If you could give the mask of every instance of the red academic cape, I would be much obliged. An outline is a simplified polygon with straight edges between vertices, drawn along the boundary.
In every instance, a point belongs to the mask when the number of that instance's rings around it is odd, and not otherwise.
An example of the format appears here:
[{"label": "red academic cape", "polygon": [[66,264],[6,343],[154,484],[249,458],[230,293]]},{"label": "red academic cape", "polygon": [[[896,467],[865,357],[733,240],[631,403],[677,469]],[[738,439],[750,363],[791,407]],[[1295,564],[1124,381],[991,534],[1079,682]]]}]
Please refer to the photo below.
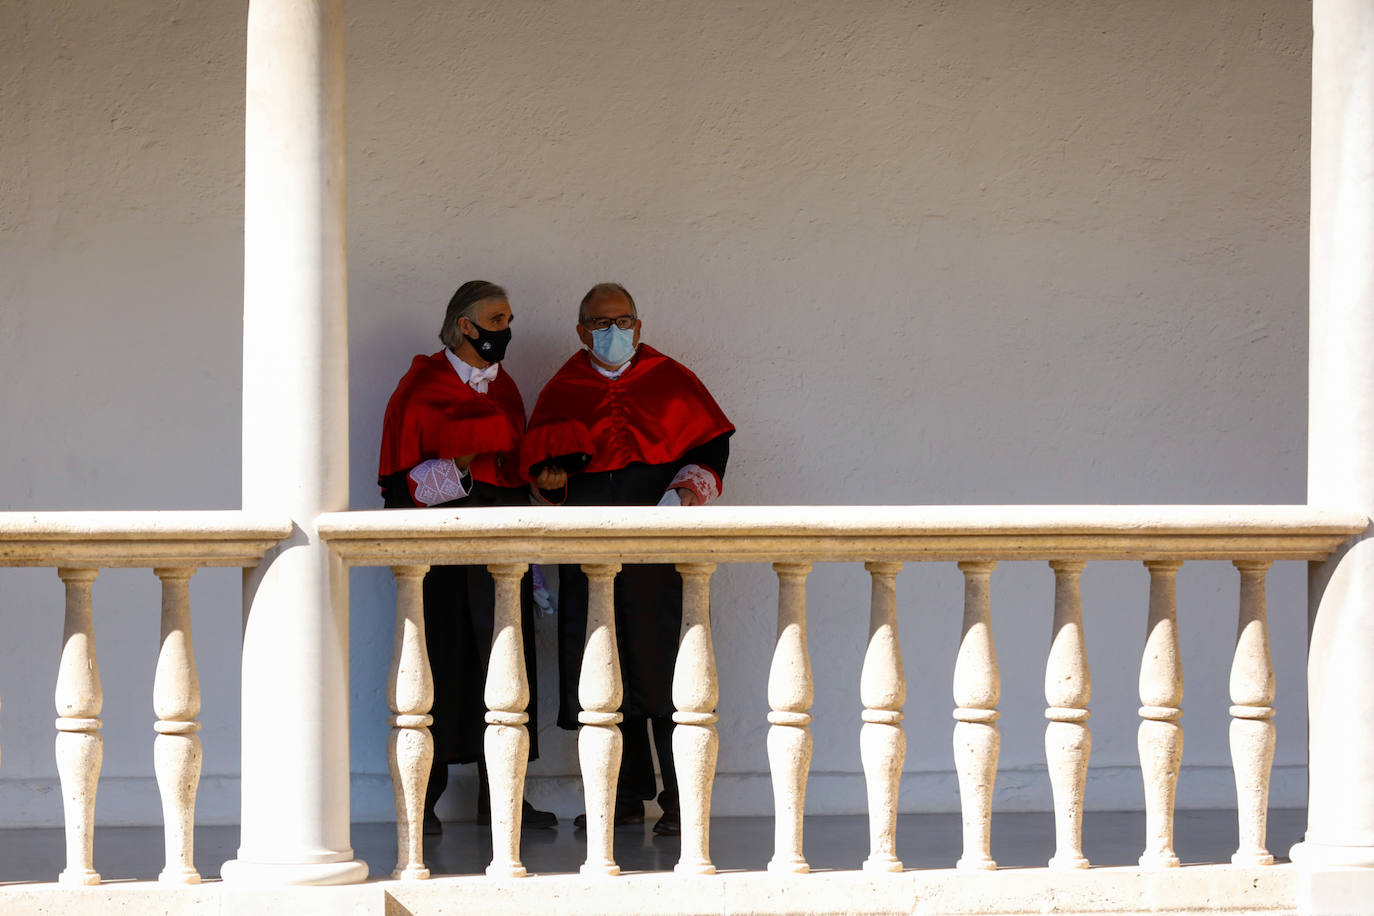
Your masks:
[{"label": "red academic cape", "polygon": [[698,378],[683,365],[643,343],[618,379],[608,379],[596,370],[586,350],[574,354],[545,385],[538,398],[521,453],[521,467],[527,474],[531,467],[569,451],[568,442],[584,438],[577,428],[585,430],[593,455],[584,471],[591,473],[621,469],[633,463],[656,465],[677,461],[690,450],[735,429]]},{"label": "red academic cape", "polygon": [[491,485],[509,487],[525,485],[519,467],[520,444],[525,427],[525,408],[517,386],[506,371],[499,372],[483,395],[476,392],[460,378],[442,350],[429,356],[417,355],[389,401],[385,415],[378,475],[380,480],[399,471],[407,471],[425,460],[477,454],[469,469],[474,479]]}]

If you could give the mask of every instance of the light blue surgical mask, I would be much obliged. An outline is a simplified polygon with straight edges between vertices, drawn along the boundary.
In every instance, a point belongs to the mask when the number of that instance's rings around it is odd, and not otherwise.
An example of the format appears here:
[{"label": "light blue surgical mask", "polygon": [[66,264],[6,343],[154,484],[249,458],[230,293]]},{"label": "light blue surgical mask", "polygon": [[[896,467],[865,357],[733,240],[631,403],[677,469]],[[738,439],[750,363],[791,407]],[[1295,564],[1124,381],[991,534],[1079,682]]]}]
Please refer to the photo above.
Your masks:
[{"label": "light blue surgical mask", "polygon": [[591,331],[593,341],[591,349],[594,356],[604,364],[610,367],[617,367],[628,361],[633,356],[635,349],[634,341],[635,329],[621,329],[613,325],[604,329]]}]

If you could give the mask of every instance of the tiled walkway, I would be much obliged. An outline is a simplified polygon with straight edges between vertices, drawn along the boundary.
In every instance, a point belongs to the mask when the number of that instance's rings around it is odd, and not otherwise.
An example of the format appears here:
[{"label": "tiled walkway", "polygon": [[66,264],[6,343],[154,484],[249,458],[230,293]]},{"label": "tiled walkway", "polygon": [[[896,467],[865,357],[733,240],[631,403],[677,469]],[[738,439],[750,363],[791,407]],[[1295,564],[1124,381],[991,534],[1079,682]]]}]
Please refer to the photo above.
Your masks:
[{"label": "tiled walkway", "polygon": [[[105,880],[154,879],[163,865],[161,828],[100,828],[95,837],[95,866]],[[64,842],[59,829],[0,829],[0,882],[53,881],[63,866]],[[948,868],[959,857],[961,838],[959,815],[950,814],[902,815],[898,829],[898,854],[908,868]],[[868,851],[867,822],[864,816],[807,817],[805,851],[813,870],[858,868]],[[1042,867],[1053,851],[1053,818],[1048,813],[994,815],[992,854],[1001,867]],[[763,870],[772,853],[773,829],[772,818],[716,818],[712,824],[712,854],[720,870]],[[1179,811],[1176,817],[1176,851],[1185,863],[1228,862],[1237,842],[1234,811]],[[1085,821],[1085,852],[1094,865],[1134,865],[1144,842],[1144,814],[1089,811]],[[435,874],[480,874],[490,858],[489,832],[470,823],[447,824],[444,836],[426,841],[426,861]],[[584,835],[565,820],[557,829],[525,832],[522,847],[523,862],[532,873],[575,873],[584,856]],[[647,825],[616,830],[616,857],[625,872],[670,870],[678,858],[678,839],[655,837]],[[354,853],[369,863],[375,877],[388,875],[395,862],[395,830],[392,824],[354,824]],[[237,827],[203,827],[196,830],[196,863],[204,878],[218,877],[220,864],[236,855]],[[1281,859],[1306,829],[1304,811],[1279,809],[1270,813],[1268,846]]]}]

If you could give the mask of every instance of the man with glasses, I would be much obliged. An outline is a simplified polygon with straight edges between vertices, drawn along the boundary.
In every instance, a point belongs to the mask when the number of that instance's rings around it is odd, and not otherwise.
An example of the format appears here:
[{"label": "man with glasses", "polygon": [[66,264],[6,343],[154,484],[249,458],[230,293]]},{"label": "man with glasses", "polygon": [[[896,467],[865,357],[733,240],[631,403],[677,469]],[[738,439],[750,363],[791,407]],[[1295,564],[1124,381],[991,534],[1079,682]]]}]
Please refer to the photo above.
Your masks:
[{"label": "man with glasses", "polygon": [[[734,428],[700,380],[679,363],[640,341],[641,323],[633,298],[621,284],[604,283],[594,286],[580,303],[576,333],[586,349],[575,354],[544,387],[536,404],[521,452],[521,465],[547,502],[582,506],[705,505],[720,494]],[[624,743],[615,811],[616,825],[643,823],[644,801],[655,798],[656,786],[649,740],[651,730],[664,786],[657,798],[664,813],[653,829],[659,836],[679,833],[678,792],[671,744],[673,708],[671,686],[682,614],[682,579],[671,564],[626,565],[615,579],[614,601],[624,692],[622,731]],[[560,727],[576,730],[579,707],[577,694],[588,607],[588,581],[578,565],[560,566],[559,607]]]}]

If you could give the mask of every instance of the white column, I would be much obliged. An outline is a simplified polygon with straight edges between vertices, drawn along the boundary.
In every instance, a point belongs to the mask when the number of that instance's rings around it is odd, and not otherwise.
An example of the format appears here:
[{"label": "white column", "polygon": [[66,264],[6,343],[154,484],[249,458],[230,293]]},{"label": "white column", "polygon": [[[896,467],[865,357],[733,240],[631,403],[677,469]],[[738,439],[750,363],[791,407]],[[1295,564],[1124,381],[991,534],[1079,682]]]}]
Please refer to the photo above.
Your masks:
[{"label": "white column", "polygon": [[367,865],[354,859],[349,832],[348,607],[347,572],[315,533],[318,514],[348,508],[348,403],[344,137],[344,12],[342,0],[251,0],[247,27],[243,428],[243,508],[291,515],[296,533],[245,576],[242,708],[242,813],[239,857],[223,867],[225,881],[320,884],[362,881]]},{"label": "white column", "polygon": [[[1374,53],[1374,3],[1369,0],[1314,0],[1311,167],[1308,503],[1312,505],[1374,514]],[[1374,644],[1374,543],[1366,532],[1353,546],[1311,569],[1309,596],[1309,805],[1307,839],[1292,850],[1293,861],[1311,867],[1347,865],[1374,867]]]}]

